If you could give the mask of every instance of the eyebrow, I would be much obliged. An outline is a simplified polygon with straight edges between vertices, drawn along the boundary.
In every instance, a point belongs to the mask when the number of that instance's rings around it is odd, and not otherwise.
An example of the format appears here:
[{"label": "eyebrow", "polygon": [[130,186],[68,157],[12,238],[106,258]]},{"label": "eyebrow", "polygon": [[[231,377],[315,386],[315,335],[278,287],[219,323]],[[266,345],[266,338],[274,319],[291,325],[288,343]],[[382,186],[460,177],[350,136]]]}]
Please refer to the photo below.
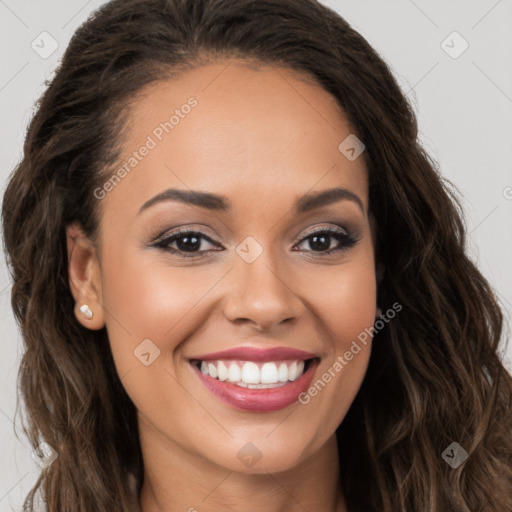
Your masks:
[{"label": "eyebrow", "polygon": [[[158,194],[144,203],[139,210],[139,214],[156,204],[172,200],[215,211],[226,212],[232,211],[232,206],[230,201],[226,197],[211,193],[170,188]],[[296,200],[294,206],[296,213],[302,213],[307,212],[320,207],[328,205],[341,200],[348,200],[357,204],[364,214],[364,208],[361,200],[357,195],[345,188],[337,187],[314,193],[306,194]]]}]

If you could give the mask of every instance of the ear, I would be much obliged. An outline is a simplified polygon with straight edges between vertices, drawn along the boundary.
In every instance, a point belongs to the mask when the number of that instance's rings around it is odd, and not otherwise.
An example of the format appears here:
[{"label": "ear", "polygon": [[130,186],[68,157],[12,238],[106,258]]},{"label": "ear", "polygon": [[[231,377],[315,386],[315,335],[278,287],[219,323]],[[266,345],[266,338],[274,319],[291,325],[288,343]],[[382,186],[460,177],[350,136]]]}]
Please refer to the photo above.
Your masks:
[{"label": "ear", "polygon": [[[78,223],[73,223],[65,227],[66,231],[68,262],[68,275],[71,292],[75,300],[75,306],[74,310],[77,320],[85,327],[92,330],[97,330],[105,327],[104,316],[104,311],[102,303],[101,276],[101,270],[96,245],[86,236]],[[79,310],[83,306],[84,311]]]}]

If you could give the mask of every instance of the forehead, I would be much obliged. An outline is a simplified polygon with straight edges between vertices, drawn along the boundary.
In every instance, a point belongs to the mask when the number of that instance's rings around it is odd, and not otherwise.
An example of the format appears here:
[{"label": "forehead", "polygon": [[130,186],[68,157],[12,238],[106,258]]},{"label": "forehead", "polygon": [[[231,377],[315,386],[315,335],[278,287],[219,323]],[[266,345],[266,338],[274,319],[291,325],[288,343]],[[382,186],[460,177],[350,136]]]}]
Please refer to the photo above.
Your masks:
[{"label": "forehead", "polygon": [[288,195],[292,199],[310,190],[339,186],[351,187],[366,202],[367,174],[362,157],[350,162],[337,147],[353,131],[335,98],[308,76],[289,69],[230,60],[225,60],[196,68],[171,79],[151,84],[131,103],[128,129],[124,138],[120,166],[131,160],[121,184],[108,194],[108,201],[118,200],[121,193],[135,209],[154,195],[169,187],[207,191],[242,197],[244,201],[258,198],[262,201],[278,196],[283,199]]}]

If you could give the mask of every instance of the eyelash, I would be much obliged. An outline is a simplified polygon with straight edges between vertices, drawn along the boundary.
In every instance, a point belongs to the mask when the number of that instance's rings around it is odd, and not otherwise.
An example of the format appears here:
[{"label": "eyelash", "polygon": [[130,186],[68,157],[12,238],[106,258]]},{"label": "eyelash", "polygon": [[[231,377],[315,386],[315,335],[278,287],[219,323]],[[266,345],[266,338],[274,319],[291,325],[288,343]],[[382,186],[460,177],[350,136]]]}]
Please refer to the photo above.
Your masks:
[{"label": "eyelash", "polygon": [[[325,251],[311,251],[315,257],[321,257],[328,256],[338,251],[348,250],[360,240],[341,228],[328,228],[322,227],[320,228],[315,228],[306,232],[305,235],[294,245],[300,244],[313,236],[321,234],[336,238],[339,242],[339,246]],[[167,236],[158,240],[151,246],[161,250],[182,256],[185,258],[201,258],[208,257],[207,253],[213,250],[192,252],[190,253],[169,247],[170,244],[178,240],[186,235],[190,236],[193,235],[200,239],[204,239],[213,244],[216,243],[202,232],[189,229],[181,229],[173,233],[171,233]]]}]

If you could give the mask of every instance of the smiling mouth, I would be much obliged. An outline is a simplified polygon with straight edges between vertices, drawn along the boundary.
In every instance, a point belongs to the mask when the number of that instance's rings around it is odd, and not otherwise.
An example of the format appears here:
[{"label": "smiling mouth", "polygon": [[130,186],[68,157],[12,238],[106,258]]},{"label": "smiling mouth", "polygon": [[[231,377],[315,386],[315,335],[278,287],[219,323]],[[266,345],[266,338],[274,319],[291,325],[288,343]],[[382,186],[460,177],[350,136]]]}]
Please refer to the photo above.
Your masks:
[{"label": "smiling mouth", "polygon": [[320,360],[318,358],[305,359],[294,359],[262,362],[258,361],[230,360],[211,360],[207,361],[195,359],[190,361],[202,374],[218,381],[223,382],[250,389],[270,389],[285,386],[299,379],[310,367],[314,360]]}]

